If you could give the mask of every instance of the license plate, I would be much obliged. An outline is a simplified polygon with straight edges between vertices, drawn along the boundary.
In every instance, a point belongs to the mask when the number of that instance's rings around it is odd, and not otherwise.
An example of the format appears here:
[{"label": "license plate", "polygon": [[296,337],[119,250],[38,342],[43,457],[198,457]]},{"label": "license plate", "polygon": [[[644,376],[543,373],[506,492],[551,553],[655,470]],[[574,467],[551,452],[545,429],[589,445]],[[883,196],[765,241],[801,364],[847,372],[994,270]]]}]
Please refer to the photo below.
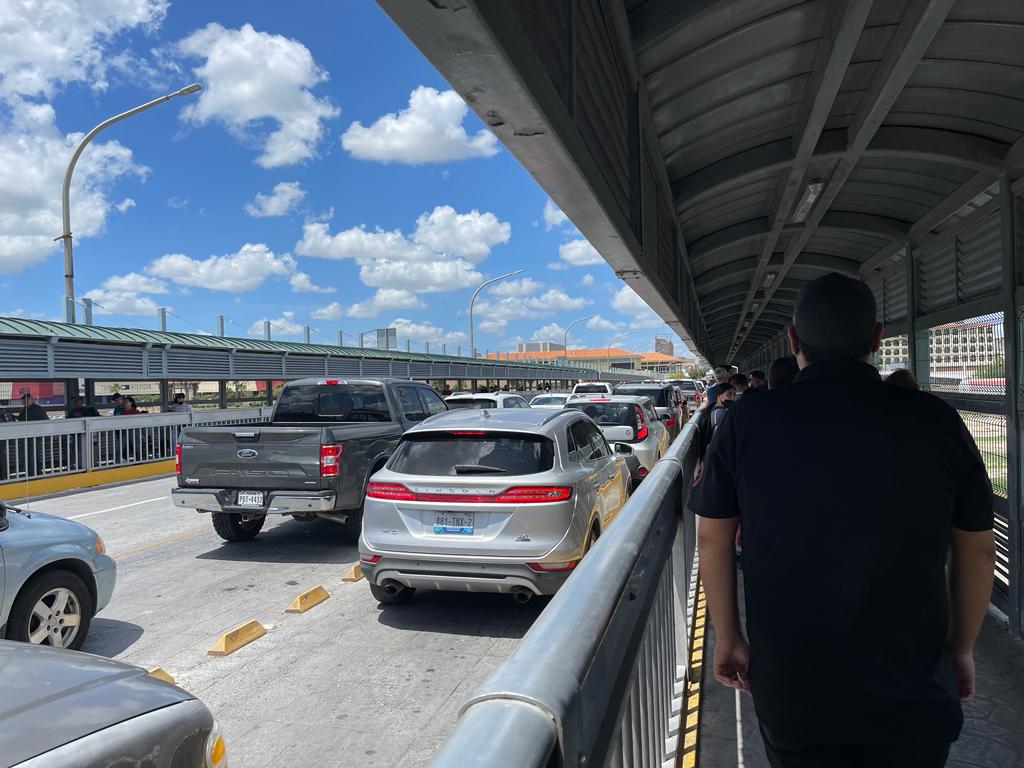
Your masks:
[{"label": "license plate", "polygon": [[433,529],[435,534],[447,534],[470,535],[474,534],[474,512],[468,512],[456,513],[454,512],[436,513]]},{"label": "license plate", "polygon": [[244,507],[264,507],[264,493],[261,491],[239,491],[237,495],[237,505]]}]

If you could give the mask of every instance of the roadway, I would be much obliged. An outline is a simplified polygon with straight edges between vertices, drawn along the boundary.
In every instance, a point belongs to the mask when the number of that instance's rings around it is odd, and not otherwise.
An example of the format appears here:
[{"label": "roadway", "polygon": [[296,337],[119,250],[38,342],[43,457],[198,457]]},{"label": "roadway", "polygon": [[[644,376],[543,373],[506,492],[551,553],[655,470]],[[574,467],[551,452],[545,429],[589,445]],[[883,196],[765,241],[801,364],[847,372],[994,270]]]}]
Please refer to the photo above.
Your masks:
[{"label": "roadway", "polygon": [[[358,556],[337,525],[326,521],[305,523],[273,516],[254,542],[227,545],[213,532],[208,516],[172,507],[167,493],[174,479],[166,478],[79,492],[22,505],[33,510],[79,520],[99,532],[119,566],[117,584],[111,604],[95,618],[83,650],[149,668],[162,666],[187,690],[205,702],[224,728],[232,766],[247,768],[321,763],[326,754],[333,766],[410,768],[425,765],[455,723],[460,706],[494,666],[506,658],[544,606],[538,599],[522,607],[500,596],[448,593],[418,594],[410,605],[382,608],[371,597],[365,581],[342,583],[341,577]],[[220,634],[251,618],[267,626],[268,634],[224,658],[206,655]],[[303,614],[283,613],[296,594],[321,583],[332,597]]]}]

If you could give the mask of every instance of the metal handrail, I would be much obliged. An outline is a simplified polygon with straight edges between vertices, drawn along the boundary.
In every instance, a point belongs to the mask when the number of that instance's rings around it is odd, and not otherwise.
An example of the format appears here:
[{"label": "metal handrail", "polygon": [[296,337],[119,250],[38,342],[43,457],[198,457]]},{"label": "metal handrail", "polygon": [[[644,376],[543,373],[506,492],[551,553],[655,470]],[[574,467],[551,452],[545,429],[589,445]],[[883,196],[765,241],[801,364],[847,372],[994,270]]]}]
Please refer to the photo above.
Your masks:
[{"label": "metal handrail", "polygon": [[662,765],[678,745],[683,688],[692,606],[694,543],[692,516],[683,512],[700,445],[699,434],[708,411],[704,408],[692,417],[681,433],[533,625],[510,658],[498,667],[463,706],[459,723],[431,763],[435,768],[516,766],[543,768],[556,756],[559,766]]}]

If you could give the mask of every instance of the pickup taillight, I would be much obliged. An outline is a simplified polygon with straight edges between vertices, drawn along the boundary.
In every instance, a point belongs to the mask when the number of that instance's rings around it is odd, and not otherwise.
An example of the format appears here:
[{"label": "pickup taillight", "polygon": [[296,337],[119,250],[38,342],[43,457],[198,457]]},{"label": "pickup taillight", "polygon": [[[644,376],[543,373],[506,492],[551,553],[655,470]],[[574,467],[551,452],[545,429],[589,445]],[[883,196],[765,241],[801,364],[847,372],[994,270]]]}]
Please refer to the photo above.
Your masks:
[{"label": "pickup taillight", "polygon": [[340,469],[340,458],[343,452],[343,444],[325,444],[320,446],[320,474],[321,478],[338,476]]},{"label": "pickup taillight", "polygon": [[182,470],[181,463],[181,445],[176,443],[175,450],[175,474],[180,475]]}]

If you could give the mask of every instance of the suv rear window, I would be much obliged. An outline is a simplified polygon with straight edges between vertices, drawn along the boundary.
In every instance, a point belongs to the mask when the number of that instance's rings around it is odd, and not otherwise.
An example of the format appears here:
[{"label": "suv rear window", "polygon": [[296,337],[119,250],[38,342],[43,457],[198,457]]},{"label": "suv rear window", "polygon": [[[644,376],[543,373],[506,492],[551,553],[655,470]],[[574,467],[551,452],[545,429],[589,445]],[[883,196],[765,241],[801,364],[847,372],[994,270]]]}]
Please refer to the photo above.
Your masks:
[{"label": "suv rear window", "polygon": [[554,445],[552,441],[540,436],[517,433],[485,432],[478,434],[432,433],[409,434],[403,437],[388,465],[389,469],[400,474],[433,476],[480,475],[526,475],[548,471],[553,467]]},{"label": "suv rear window", "polygon": [[464,399],[451,399],[446,401],[447,405],[449,409],[476,409],[497,408],[497,400],[491,399],[462,398]]},{"label": "suv rear window", "polygon": [[608,394],[608,387],[601,384],[581,384],[575,386],[573,390],[573,394]]},{"label": "suv rear window", "polygon": [[282,390],[273,418],[274,422],[390,422],[391,418],[382,386],[369,384],[340,384],[336,385],[288,385]]},{"label": "suv rear window", "polygon": [[566,407],[572,409],[579,410],[594,420],[600,426],[627,426],[637,429],[636,410],[637,406],[631,403],[615,402],[570,402]]},{"label": "suv rear window", "polygon": [[676,382],[676,386],[680,387],[681,389],[693,392],[697,391],[697,386],[694,381],[684,380],[680,380]]},{"label": "suv rear window", "polygon": [[623,386],[616,388],[616,394],[632,395],[637,396],[648,396],[653,400],[656,407],[663,408],[671,407],[668,397],[669,390],[665,388],[655,387]]}]

